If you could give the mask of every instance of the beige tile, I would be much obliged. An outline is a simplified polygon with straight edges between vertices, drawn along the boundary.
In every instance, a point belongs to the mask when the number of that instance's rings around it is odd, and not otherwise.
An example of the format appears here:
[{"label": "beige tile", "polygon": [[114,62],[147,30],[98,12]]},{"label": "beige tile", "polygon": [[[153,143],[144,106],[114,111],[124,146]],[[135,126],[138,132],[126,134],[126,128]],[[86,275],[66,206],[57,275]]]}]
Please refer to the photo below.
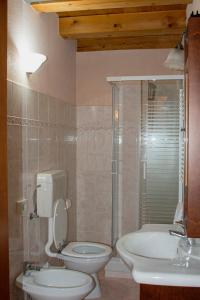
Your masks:
[{"label": "beige tile", "polygon": [[43,127],[39,129],[39,171],[41,172],[49,169],[50,159],[50,150],[49,133],[49,128],[47,127]]},{"label": "beige tile", "polygon": [[9,111],[10,115],[18,117],[26,117],[26,103],[24,100],[24,88],[21,86],[14,83],[12,85],[12,96],[10,100],[10,107]]},{"label": "beige tile", "polygon": [[22,160],[22,127],[14,125],[9,125],[8,128],[8,161],[13,160]]},{"label": "beige tile", "polygon": [[56,122],[56,110],[57,102],[55,98],[51,97],[49,97],[49,122],[53,124],[57,123]]},{"label": "beige tile", "polygon": [[95,226],[95,231],[98,232],[110,232],[111,235],[112,218],[112,213],[110,210],[109,212],[103,213],[96,213],[95,216],[95,221],[96,219]]},{"label": "beige tile", "polygon": [[48,219],[46,218],[40,218],[40,263],[45,263],[48,259],[48,258],[45,252],[45,246],[48,240]]},{"label": "beige tile", "polygon": [[65,124],[65,103],[62,101],[57,100],[56,105],[56,123],[59,124]]},{"label": "beige tile", "polygon": [[[45,124],[39,125],[31,123],[35,126],[8,126],[8,152],[9,162],[8,167],[9,205],[10,239],[10,250],[13,256],[17,257],[19,250],[23,252],[23,257],[16,262],[12,259],[11,273],[15,272],[19,262],[25,260],[30,260],[43,263],[47,260],[44,250],[48,235],[46,219],[35,219],[30,222],[29,213],[33,211],[33,199],[35,199],[36,175],[38,171],[42,171],[46,169],[54,169],[58,168],[66,170],[68,174],[68,191],[67,196],[72,202],[72,207],[69,213],[69,220],[70,224],[69,239],[76,240],[76,225],[77,220],[76,209],[76,132],[75,128],[76,124],[76,112],[74,107],[54,98],[49,99],[49,97],[27,89],[12,83],[8,83],[9,105],[9,114],[19,117],[26,117],[44,122],[50,121],[49,127],[44,127]],[[28,200],[28,209],[26,217],[21,217],[16,210],[16,201],[25,198]],[[12,288],[11,294],[12,300],[22,299],[22,295]]]},{"label": "beige tile", "polygon": [[[94,228],[94,224],[96,223],[96,215],[94,213],[88,212],[81,212],[77,214],[77,226],[79,229],[80,227],[82,231],[89,231]],[[89,214],[89,218],[88,216]]]},{"label": "beige tile", "polygon": [[139,300],[139,286],[130,279],[116,278],[117,279],[107,278],[100,279],[100,280],[102,291],[102,297],[98,300]]},{"label": "beige tile", "polygon": [[7,113],[8,115],[12,115],[13,111],[13,101],[12,103],[13,98],[12,100],[13,94],[13,86],[11,81],[7,81]]},{"label": "beige tile", "polygon": [[10,299],[13,300],[20,300],[24,298],[23,296],[23,292],[18,288],[16,286],[15,281],[18,275],[22,272],[23,268],[23,252],[21,251],[18,251],[14,252],[10,252],[9,258],[10,262]]},{"label": "beige tile", "polygon": [[50,158],[49,165],[49,169],[55,169],[57,165],[57,143],[56,130],[55,128],[51,128],[51,130],[49,132],[49,160]]},{"label": "beige tile", "polygon": [[38,93],[30,89],[26,88],[24,88],[24,100],[26,101],[27,109],[27,118],[29,119],[38,120],[39,118],[39,108]]},{"label": "beige tile", "polygon": [[31,261],[40,262],[41,245],[40,236],[40,218],[36,219],[29,220],[29,258]]},{"label": "beige tile", "polygon": [[38,94],[39,100],[39,120],[44,122],[48,122],[49,118],[49,97],[47,95],[40,93]]},{"label": "beige tile", "polygon": [[95,232],[91,231],[82,231],[78,226],[77,233],[77,241],[86,241],[95,242]]},{"label": "beige tile", "polygon": [[38,162],[39,148],[39,129],[35,127],[28,127],[28,137],[27,146],[28,154],[27,152],[28,158],[28,169],[29,173],[34,174],[36,174],[38,171],[38,166],[39,160]]},{"label": "beige tile", "polygon": [[18,211],[17,212],[16,199],[14,196],[10,197],[9,195],[9,250],[12,251],[23,250],[23,220]]},{"label": "beige tile", "polygon": [[[78,238],[90,240],[110,243],[111,237],[111,219],[110,215],[112,210],[112,189],[111,185],[112,179],[111,175],[112,147],[112,112],[111,107],[96,107],[89,106],[85,107],[78,107],[77,110],[77,187],[77,204],[78,218],[77,222]],[[90,220],[87,220],[88,213],[90,216]]]}]

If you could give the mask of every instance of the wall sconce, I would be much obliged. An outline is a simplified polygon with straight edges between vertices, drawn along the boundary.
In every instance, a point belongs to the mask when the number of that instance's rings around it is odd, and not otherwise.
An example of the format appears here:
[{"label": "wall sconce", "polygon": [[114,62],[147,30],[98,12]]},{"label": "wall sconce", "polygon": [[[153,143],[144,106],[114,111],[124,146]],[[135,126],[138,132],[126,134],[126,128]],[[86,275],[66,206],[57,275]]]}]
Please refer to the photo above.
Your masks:
[{"label": "wall sconce", "polygon": [[22,52],[20,56],[20,61],[23,69],[27,74],[31,74],[36,72],[44,63],[47,59],[48,58],[44,55],[39,53],[28,52]]},{"label": "wall sconce", "polygon": [[184,69],[184,46],[183,48],[185,32],[183,32],[181,36],[181,38],[179,42],[176,47],[170,51],[168,56],[164,63],[164,66],[170,69],[179,71],[183,71]]},{"label": "wall sconce", "polygon": [[170,69],[176,70],[179,71],[183,71],[184,69],[184,52],[183,48],[178,47],[176,48],[171,50],[165,62],[164,61],[164,66]]}]

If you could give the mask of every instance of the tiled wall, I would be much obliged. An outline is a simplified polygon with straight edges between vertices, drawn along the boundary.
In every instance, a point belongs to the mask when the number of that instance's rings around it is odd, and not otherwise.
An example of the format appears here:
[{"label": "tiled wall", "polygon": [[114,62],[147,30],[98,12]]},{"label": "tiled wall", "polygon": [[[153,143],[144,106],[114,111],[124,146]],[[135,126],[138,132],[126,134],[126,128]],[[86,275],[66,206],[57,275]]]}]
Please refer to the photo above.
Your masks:
[{"label": "tiled wall", "polygon": [[[112,135],[112,106],[78,106],[77,109],[77,223],[77,238],[81,240],[96,241],[111,244],[112,234]],[[139,146],[140,126],[141,104],[141,83],[137,82],[133,84],[123,85],[119,86],[119,133],[120,137],[119,154],[119,176],[118,191],[119,199],[113,200],[120,202],[117,206],[118,211],[114,212],[114,216],[118,219],[119,235],[121,235],[138,229],[139,223]]]},{"label": "tiled wall", "polygon": [[[12,82],[8,82],[8,182],[9,186],[8,190],[9,196],[10,258],[11,294],[12,299],[22,299],[21,292],[14,287],[14,281],[16,277],[22,270],[22,262],[25,260],[35,261],[41,263],[47,260],[44,249],[47,238],[47,219],[43,218],[30,220],[29,215],[33,210],[33,199],[35,195],[36,177],[37,172],[52,169],[63,169],[66,171],[68,180],[67,184],[68,190],[68,197],[72,202],[72,206],[69,213],[69,240],[76,240],[76,142],[76,112],[75,107],[71,105],[59,100],[23,87]],[[27,199],[27,210],[23,218],[17,209],[16,202],[23,199]]]},{"label": "tiled wall", "polygon": [[111,244],[111,239],[112,206],[112,176],[111,172],[112,150],[112,110],[111,106],[78,106],[77,109],[77,223],[77,239],[81,241],[96,241]]}]

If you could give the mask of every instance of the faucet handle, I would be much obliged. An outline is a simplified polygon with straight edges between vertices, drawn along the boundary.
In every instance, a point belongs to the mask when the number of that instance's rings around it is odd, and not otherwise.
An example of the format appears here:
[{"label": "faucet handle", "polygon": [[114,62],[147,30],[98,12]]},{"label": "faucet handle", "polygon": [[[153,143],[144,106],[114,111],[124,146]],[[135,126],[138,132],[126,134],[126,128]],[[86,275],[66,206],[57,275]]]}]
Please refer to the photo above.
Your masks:
[{"label": "faucet handle", "polygon": [[176,221],[175,224],[179,225],[182,229],[185,235],[187,235],[186,231],[185,222],[184,220],[178,220],[180,221]]},{"label": "faucet handle", "polygon": [[179,220],[174,223],[176,224],[183,225],[184,226],[185,225],[183,220]]}]

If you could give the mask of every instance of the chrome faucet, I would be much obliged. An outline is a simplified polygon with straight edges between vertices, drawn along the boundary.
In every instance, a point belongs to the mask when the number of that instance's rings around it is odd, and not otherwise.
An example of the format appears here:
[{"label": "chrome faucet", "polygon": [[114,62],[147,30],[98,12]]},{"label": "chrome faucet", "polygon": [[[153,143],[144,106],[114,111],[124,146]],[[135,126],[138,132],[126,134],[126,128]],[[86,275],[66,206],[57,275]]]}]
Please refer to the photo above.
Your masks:
[{"label": "chrome faucet", "polygon": [[38,271],[40,271],[42,268],[42,266],[40,266],[32,262],[25,261],[24,263],[23,261],[23,274],[26,275],[27,271],[33,270]]},{"label": "chrome faucet", "polygon": [[181,226],[183,230],[182,232],[177,230],[169,230],[169,234],[172,236],[180,237],[181,238],[185,239],[185,240],[188,244],[189,246],[193,246],[195,244],[195,240],[191,238],[188,238],[187,235],[184,222],[182,221],[177,221],[176,224]]}]

